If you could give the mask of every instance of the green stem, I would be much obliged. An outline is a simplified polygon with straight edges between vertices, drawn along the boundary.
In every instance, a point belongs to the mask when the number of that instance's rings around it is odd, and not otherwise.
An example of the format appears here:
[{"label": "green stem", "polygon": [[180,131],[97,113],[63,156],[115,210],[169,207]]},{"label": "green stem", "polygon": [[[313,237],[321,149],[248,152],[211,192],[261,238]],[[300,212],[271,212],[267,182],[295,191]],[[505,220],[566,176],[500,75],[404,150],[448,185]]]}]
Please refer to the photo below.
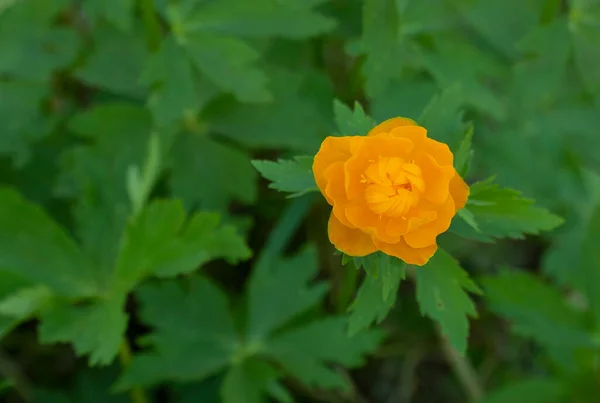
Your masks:
[{"label": "green stem", "polygon": [[[123,368],[128,367],[132,359],[132,355],[131,348],[127,340],[128,339],[124,339],[120,347],[119,357]],[[133,387],[130,392],[132,403],[149,403],[148,399],[143,388],[141,387]]]},{"label": "green stem", "polygon": [[160,22],[154,8],[153,0],[139,0],[139,6],[142,18],[144,24],[146,40],[148,49],[152,52],[154,52],[159,48],[162,38],[162,31]]},{"label": "green stem", "polygon": [[442,333],[441,329],[437,326],[437,331],[441,342],[441,346],[445,356],[462,386],[469,398],[469,401],[476,402],[482,399],[484,395],[483,389],[480,383],[475,370],[469,361],[459,353],[449,341]]}]

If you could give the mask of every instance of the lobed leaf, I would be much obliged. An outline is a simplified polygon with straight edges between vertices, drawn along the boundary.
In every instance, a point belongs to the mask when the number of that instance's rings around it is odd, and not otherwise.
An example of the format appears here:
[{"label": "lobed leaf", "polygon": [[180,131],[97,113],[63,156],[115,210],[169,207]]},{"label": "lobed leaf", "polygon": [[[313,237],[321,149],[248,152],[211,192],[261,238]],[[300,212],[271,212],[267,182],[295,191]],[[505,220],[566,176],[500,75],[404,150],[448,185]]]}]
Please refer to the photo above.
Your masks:
[{"label": "lobed leaf", "polygon": [[541,343],[553,346],[560,346],[568,348],[583,346],[589,347],[592,342],[591,337],[588,333],[582,316],[568,305],[565,298],[557,289],[553,288],[526,272],[504,270],[499,275],[486,277],[481,280],[486,296],[490,303],[492,310],[503,315],[510,321],[515,332],[534,339]]},{"label": "lobed leaf", "polygon": [[343,136],[364,136],[376,125],[375,121],[366,114],[362,106],[356,100],[353,110],[348,107],[338,100],[334,100],[334,111],[335,119],[339,134]]},{"label": "lobed leaf", "polygon": [[373,323],[381,323],[395,304],[398,288],[401,281],[405,279],[406,275],[405,266],[401,260],[388,256],[382,253],[377,253],[377,259],[361,263],[364,265],[371,265],[375,264],[378,267],[364,270],[368,273],[375,271],[379,274],[375,276],[367,274],[352,303],[348,309],[349,313],[348,331],[351,336],[368,327]]},{"label": "lobed leaf", "polygon": [[438,250],[426,265],[415,270],[416,276],[416,296],[422,313],[440,324],[443,335],[447,336],[452,345],[462,354],[466,352],[469,329],[468,316],[477,317],[476,308],[468,293],[482,294],[480,290],[454,258],[443,250]]},{"label": "lobed leaf", "polygon": [[469,227],[466,222],[454,221],[452,226],[454,231],[463,236],[489,242],[494,239],[503,238],[523,239],[525,234],[538,234],[542,231],[549,231],[563,224],[563,219],[551,213],[547,210],[533,205],[533,200],[522,197],[520,192],[506,188],[502,188],[488,180],[471,185],[471,192],[465,209],[479,231],[475,231],[472,222]]},{"label": "lobed leaf", "polygon": [[312,171],[312,167],[313,157],[307,156],[296,157],[292,160],[287,160],[279,159],[278,162],[265,160],[255,160],[251,161],[252,165],[259,171],[264,178],[271,181],[269,187],[278,191],[292,193],[289,197],[297,197],[313,191],[318,191]]}]

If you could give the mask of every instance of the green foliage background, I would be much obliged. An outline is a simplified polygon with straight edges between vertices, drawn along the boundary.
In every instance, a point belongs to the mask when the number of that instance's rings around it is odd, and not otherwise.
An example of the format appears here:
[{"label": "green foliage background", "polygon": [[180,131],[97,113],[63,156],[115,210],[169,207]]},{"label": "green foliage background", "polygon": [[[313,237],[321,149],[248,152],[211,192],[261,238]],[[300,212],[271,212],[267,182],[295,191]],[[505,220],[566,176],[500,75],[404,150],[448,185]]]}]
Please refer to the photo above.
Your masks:
[{"label": "green foliage background", "polygon": [[[600,391],[600,157],[600,0],[0,0],[0,400],[51,403],[332,402],[446,402],[527,403],[597,402]],[[456,167],[472,186],[470,201],[439,240],[442,248],[425,267],[416,269],[380,254],[352,260],[335,252],[327,238],[328,206],[315,190],[310,172],[311,158],[327,135],[363,135],[374,123],[398,115],[416,119],[436,139],[448,143],[456,154]]]}]

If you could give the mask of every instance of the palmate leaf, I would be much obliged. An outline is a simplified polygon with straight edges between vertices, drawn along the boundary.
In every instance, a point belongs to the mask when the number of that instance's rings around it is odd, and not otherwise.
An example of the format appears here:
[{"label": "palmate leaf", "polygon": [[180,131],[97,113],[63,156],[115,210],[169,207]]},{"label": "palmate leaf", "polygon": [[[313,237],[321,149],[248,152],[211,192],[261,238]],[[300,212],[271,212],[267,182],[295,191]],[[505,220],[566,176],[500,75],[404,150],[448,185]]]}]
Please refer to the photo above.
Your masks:
[{"label": "palmate leaf", "polygon": [[290,160],[279,159],[277,162],[265,160],[253,160],[252,164],[261,174],[266,179],[272,182],[269,187],[278,191],[292,193],[287,197],[297,197],[313,191],[318,191],[312,171],[312,167],[313,157],[307,156],[300,156]]},{"label": "palmate leaf", "polygon": [[186,48],[188,55],[195,65],[197,69],[216,85],[225,91],[233,93],[240,102],[267,102],[272,100],[272,96],[267,87],[267,75],[256,66],[260,53],[240,39],[201,33],[194,33],[189,35],[186,44]]},{"label": "palmate leaf", "polygon": [[600,38],[600,28],[598,24],[600,20],[600,7],[597,2],[584,0],[574,0],[570,2],[570,11],[569,20],[571,31],[576,64],[585,86],[590,94],[597,94],[600,89],[600,73],[595,69],[590,69],[590,63],[594,63],[600,56],[600,49],[595,45]]},{"label": "palmate leaf", "polygon": [[117,261],[115,275],[118,289],[129,290],[145,277],[152,275],[163,277],[174,277],[180,274],[191,272],[210,260],[218,258],[225,258],[232,262],[250,257],[251,253],[233,226],[219,226],[219,215],[208,213],[197,213],[186,222],[185,211],[180,201],[174,200],[153,201],[127,226],[121,245],[121,250]]},{"label": "palmate leaf", "polygon": [[[334,130],[331,100],[333,93],[328,77],[321,71],[314,69],[298,69],[293,66],[287,67],[276,65],[270,65],[265,70],[269,78],[269,88],[273,96],[273,101],[268,103],[221,102],[218,108],[206,108],[205,117],[214,131],[237,143],[253,149],[268,148],[289,150],[297,155],[313,155],[318,149],[323,138]],[[286,41],[285,50],[290,45]]]},{"label": "palmate leaf", "polygon": [[354,108],[352,109],[336,99],[334,102],[334,110],[335,120],[339,135],[344,136],[364,136],[375,126],[376,122],[366,114],[360,103],[356,102],[354,104]]},{"label": "palmate leaf", "polygon": [[[478,34],[496,49],[510,58],[516,57],[516,50],[515,43],[525,35],[531,27],[538,23],[540,11],[544,0],[535,0],[524,2],[517,0],[510,0],[499,2],[492,0],[483,0],[475,2],[462,0],[452,0],[451,3],[455,5],[458,12]],[[502,18],[498,18],[501,14]]]},{"label": "palmate leaf", "polygon": [[[308,385],[330,388],[338,387],[343,388],[347,386],[343,379],[324,364],[330,362],[340,363],[350,367],[359,365],[364,354],[375,349],[381,335],[376,332],[363,332],[353,337],[348,337],[345,317],[330,317],[300,325],[269,336],[264,342],[265,353],[277,361],[293,375]],[[256,340],[256,335],[265,334],[267,330],[273,330],[284,325],[298,315],[316,304],[326,291],[325,285],[304,286],[316,272],[316,250],[309,248],[294,258],[257,269],[250,283],[250,305],[248,335],[251,340]],[[289,297],[294,294],[299,294],[294,298]]]},{"label": "palmate leaf", "polygon": [[173,147],[172,154],[173,159],[172,168],[172,174],[170,183],[173,194],[183,200],[186,208],[198,207],[203,210],[225,211],[232,200],[250,204],[257,199],[257,184],[258,174],[252,167],[249,156],[245,151],[230,147],[200,134],[187,132],[182,132],[178,137]]},{"label": "palmate leaf", "polygon": [[256,269],[249,285],[248,317],[249,321],[246,333],[249,340],[263,340],[271,333],[285,324],[296,316],[313,307],[321,300],[326,293],[328,288],[325,283],[319,283],[308,286],[309,282],[315,277],[318,268],[316,264],[316,250],[311,247],[291,258],[277,261],[270,265]]},{"label": "palmate leaf", "polygon": [[196,277],[183,284],[173,280],[142,286],[137,293],[142,305],[141,317],[143,321],[153,327],[154,331],[147,339],[154,347],[155,352],[148,352],[135,356],[131,364],[117,383],[122,390],[135,385],[153,384],[168,379],[181,380],[200,380],[225,368],[238,347],[239,339],[229,312],[227,298],[220,289],[206,279]]},{"label": "palmate leaf", "polygon": [[242,363],[235,365],[230,368],[225,376],[221,389],[221,394],[223,403],[261,403],[265,401],[264,396],[269,394],[278,401],[284,403],[291,403],[293,400],[287,391],[276,381],[281,376],[281,372],[266,362],[251,359]]},{"label": "palmate leaf", "polygon": [[172,36],[168,36],[162,42],[160,47],[147,63],[140,79],[141,83],[153,84],[157,87],[149,98],[148,103],[158,126],[163,126],[182,118],[185,113],[197,113],[203,103],[211,97],[215,91],[210,92],[206,97],[206,91],[199,92],[196,85],[198,81],[192,65],[188,59],[184,48],[178,44]]},{"label": "palmate leaf", "polygon": [[[75,72],[75,77],[86,84],[115,94],[140,98],[146,95],[148,88],[140,82],[140,77],[150,55],[146,47],[143,27],[139,24],[135,24],[130,33],[125,33],[107,24],[100,24],[93,30],[94,50]],[[114,62],[119,59],[119,63]]]},{"label": "palmate leaf", "polygon": [[406,53],[398,39],[399,21],[397,2],[393,0],[366,0],[363,4],[362,20],[363,28],[360,40],[360,51],[368,57],[363,67],[366,80],[365,88],[368,96],[376,96],[386,88],[391,78],[398,74],[404,62],[402,56]]},{"label": "palmate leaf", "polygon": [[595,320],[596,326],[600,325],[600,265],[599,261],[600,253],[597,243],[600,236],[600,204],[597,203],[590,218],[588,224],[581,247],[581,259],[575,275],[580,289],[587,298]]},{"label": "palmate leaf", "polygon": [[521,271],[511,271],[505,270],[498,275],[485,277],[481,281],[484,288],[486,298],[489,300],[492,310],[506,317],[511,323],[514,331],[524,336],[532,338],[543,344],[565,348],[584,347],[590,347],[592,343],[591,335],[587,332],[583,316],[568,305],[566,299],[558,290],[544,283],[532,275]]},{"label": "palmate leaf", "polygon": [[92,296],[101,293],[101,286],[95,274],[95,264],[79,248],[72,238],[61,228],[38,206],[26,200],[12,188],[0,187],[0,271],[13,273],[20,276],[34,284],[42,284],[47,286],[54,292],[67,296]]},{"label": "palmate leaf", "polygon": [[80,355],[90,355],[89,361],[90,365],[101,364],[106,365],[113,361],[119,350],[127,324],[128,318],[124,311],[125,294],[111,296],[107,299],[92,303],[86,306],[73,306],[70,301],[57,302],[41,312],[40,341],[44,343],[69,342],[73,344],[76,352]]},{"label": "palmate leaf", "polygon": [[[518,191],[506,188],[501,188],[490,180],[475,183],[471,187],[471,192],[465,209],[469,217],[473,221],[470,225],[464,220],[454,220],[451,229],[459,235],[483,241],[489,242],[499,238],[505,238],[522,239],[525,234],[536,234],[556,228],[563,223],[563,219],[551,213],[546,209],[534,206],[534,201],[523,197]],[[472,224],[476,223],[476,229]]]},{"label": "palmate leaf", "polygon": [[121,30],[126,32],[130,30],[133,22],[135,0],[88,0],[83,3],[84,12],[85,10],[91,18],[96,21],[103,18]]},{"label": "palmate leaf", "polygon": [[354,300],[348,309],[350,313],[349,317],[348,329],[350,336],[362,330],[374,323],[381,323],[385,318],[396,302],[397,292],[400,282],[406,277],[405,264],[398,259],[379,252],[361,259],[353,258],[356,269],[364,268],[367,274]]},{"label": "palmate leaf", "polygon": [[[249,284],[248,297],[247,327],[243,335],[237,333],[227,307],[228,303],[225,295],[208,281],[197,277],[181,284],[171,281],[154,286],[144,286],[139,293],[142,304],[142,320],[156,330],[144,339],[153,346],[152,351],[136,357],[119,382],[121,388],[160,382],[164,380],[201,380],[231,365],[221,393],[233,402],[240,401],[240,394],[232,389],[234,385],[247,390],[251,398],[268,393],[285,401],[286,392],[272,382],[280,375],[266,366],[262,358],[267,358],[289,374],[308,384],[331,388],[346,386],[344,379],[326,364],[336,363],[351,367],[359,365],[364,355],[374,349],[380,340],[380,334],[376,332],[364,332],[352,338],[347,337],[346,320],[342,317],[330,317],[308,321],[294,322],[300,314],[314,308],[326,291],[325,285],[307,285],[316,272],[316,251],[311,248],[290,259],[284,259],[260,266],[254,272]],[[250,379],[256,379],[264,369],[266,376],[259,381],[265,386],[258,387],[245,384]],[[259,373],[248,373],[247,368],[260,368]]]},{"label": "palmate leaf", "polygon": [[476,308],[468,293],[481,294],[480,290],[454,258],[443,250],[438,250],[425,266],[416,268],[416,294],[422,314],[428,316],[440,324],[443,335],[447,336],[452,345],[463,355],[466,351],[469,328],[468,317],[477,317]]},{"label": "palmate leaf", "polygon": [[191,12],[185,23],[189,30],[203,30],[215,32],[224,32],[231,35],[256,37],[275,36],[297,39],[303,39],[330,31],[335,25],[335,20],[314,11],[313,8],[325,0],[315,0],[309,1],[295,0],[282,2],[275,0],[258,0],[252,3],[241,0],[223,0],[215,2],[207,2],[207,4],[200,4],[195,11]]},{"label": "palmate leaf", "polygon": [[497,120],[502,120],[506,118],[506,106],[502,101],[488,86],[484,85],[484,78],[497,75],[502,70],[499,63],[485,51],[470,44],[466,37],[457,36],[453,37],[439,36],[435,38],[435,51],[419,48],[419,54],[427,71],[431,73],[440,87],[445,90],[455,86],[459,87],[459,100],[477,110]]},{"label": "palmate leaf", "polygon": [[453,149],[461,141],[461,137],[465,131],[463,120],[463,114],[462,109],[464,97],[462,87],[458,84],[454,84],[449,86],[439,93],[436,93],[425,107],[417,120],[418,124],[426,128],[428,132],[428,136],[438,141],[448,144]]},{"label": "palmate leaf", "polygon": [[325,364],[329,362],[342,364],[347,367],[356,367],[363,364],[363,356],[377,347],[381,338],[380,333],[373,331],[359,333],[352,337],[347,336],[346,319],[342,317],[334,317],[315,321],[295,329],[291,329],[274,336],[266,345],[265,354],[277,360],[287,371],[310,387],[317,387],[347,389],[347,382],[337,373],[328,368]]},{"label": "palmate leaf", "polygon": [[279,2],[275,0],[259,0],[250,4],[242,0],[226,0],[224,1],[191,3],[171,6],[167,13],[178,42],[183,44],[190,58],[198,70],[224,91],[232,93],[240,102],[272,102],[272,94],[267,85],[268,79],[264,70],[259,67],[260,53],[241,37],[251,37],[278,36],[298,39],[312,36],[331,30],[335,21],[312,10],[317,2]]},{"label": "palmate leaf", "polygon": [[106,364],[111,362],[117,354],[122,341],[128,319],[123,309],[125,298],[141,281],[150,276],[171,277],[190,272],[212,259],[225,258],[232,262],[250,257],[250,251],[232,225],[219,225],[219,215],[212,213],[198,212],[187,220],[181,202],[174,199],[149,203],[139,214],[132,216],[121,239],[118,257],[113,267],[109,292],[101,298],[90,301],[85,305],[73,306],[71,301],[56,301],[47,309],[41,310],[40,340],[45,343],[72,342],[79,355],[90,354],[90,364]]},{"label": "palmate leaf", "polygon": [[33,317],[51,302],[54,294],[48,287],[41,285],[33,285],[19,277],[7,272],[0,272],[0,279],[4,282],[0,295],[0,339],[20,323]]},{"label": "palmate leaf", "polygon": [[[87,145],[72,147],[66,150],[61,159],[61,174],[56,192],[61,196],[75,199],[74,214],[76,218],[76,231],[84,250],[98,262],[107,278],[110,277],[118,252],[120,239],[131,211],[131,202],[127,190],[127,176],[131,166],[143,167],[151,135],[152,115],[145,109],[129,103],[120,102],[96,105],[87,111],[76,114],[69,122],[70,130],[89,140]],[[161,136],[161,144],[168,145],[168,141]],[[94,188],[94,193],[87,191]]]}]

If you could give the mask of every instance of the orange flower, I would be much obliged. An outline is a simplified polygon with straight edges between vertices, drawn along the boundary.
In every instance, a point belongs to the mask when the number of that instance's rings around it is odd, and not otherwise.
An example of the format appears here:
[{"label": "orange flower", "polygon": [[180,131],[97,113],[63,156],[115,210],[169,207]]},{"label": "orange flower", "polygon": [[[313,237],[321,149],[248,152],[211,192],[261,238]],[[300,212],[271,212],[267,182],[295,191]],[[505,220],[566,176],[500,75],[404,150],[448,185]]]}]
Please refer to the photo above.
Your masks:
[{"label": "orange flower", "polygon": [[313,172],[318,188],[333,208],[329,221],[329,238],[336,248],[350,256],[363,256],[379,250],[389,255],[397,257],[410,264],[424,265],[437,250],[436,237],[448,229],[455,212],[465,205],[470,189],[453,167],[453,155],[448,146],[427,137],[427,130],[407,118],[392,118],[378,125],[365,136],[326,137],[314,159]]}]

